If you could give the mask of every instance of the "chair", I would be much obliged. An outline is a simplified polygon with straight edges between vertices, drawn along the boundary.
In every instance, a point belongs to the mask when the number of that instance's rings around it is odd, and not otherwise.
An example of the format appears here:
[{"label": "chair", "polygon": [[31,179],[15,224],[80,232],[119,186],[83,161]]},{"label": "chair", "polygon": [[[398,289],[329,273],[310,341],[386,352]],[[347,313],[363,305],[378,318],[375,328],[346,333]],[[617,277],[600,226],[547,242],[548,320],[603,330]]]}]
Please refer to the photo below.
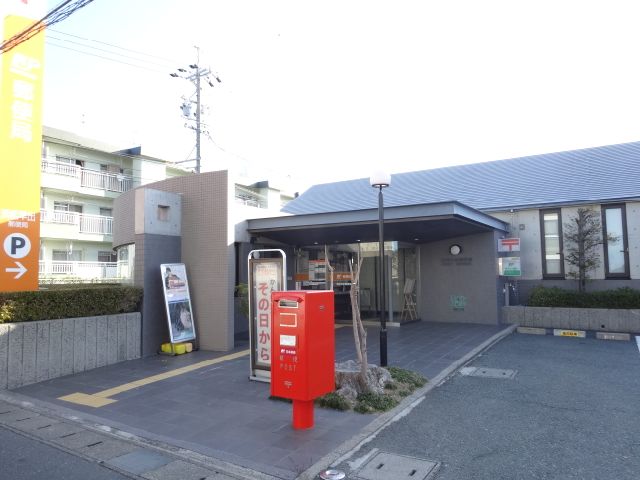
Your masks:
[{"label": "chair", "polygon": [[417,320],[416,297],[414,292],[415,286],[415,279],[406,279],[404,287],[404,300],[402,312],[401,316],[401,320]]}]

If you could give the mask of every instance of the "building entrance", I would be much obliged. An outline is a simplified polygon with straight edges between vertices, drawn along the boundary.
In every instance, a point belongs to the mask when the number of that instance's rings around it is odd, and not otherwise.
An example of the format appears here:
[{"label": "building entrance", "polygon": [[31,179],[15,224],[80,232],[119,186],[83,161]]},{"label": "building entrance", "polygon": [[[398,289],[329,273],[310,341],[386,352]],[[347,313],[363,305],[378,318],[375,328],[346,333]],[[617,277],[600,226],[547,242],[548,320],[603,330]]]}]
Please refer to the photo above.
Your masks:
[{"label": "building entrance", "polygon": [[[377,242],[360,242],[351,244],[311,245],[295,249],[294,263],[296,288],[303,289],[332,289],[335,293],[335,312],[337,320],[346,321],[352,318],[350,294],[352,278],[349,266],[355,269],[359,258],[363,260],[360,273],[360,312],[363,320],[379,321],[380,315],[380,295],[377,287],[380,275],[378,246]],[[415,302],[417,295],[417,288],[419,273],[417,248],[413,245],[396,242],[385,242],[385,257],[386,313],[388,322],[399,322],[419,319],[414,303],[414,316],[402,315],[405,309],[406,291],[409,290]]]}]

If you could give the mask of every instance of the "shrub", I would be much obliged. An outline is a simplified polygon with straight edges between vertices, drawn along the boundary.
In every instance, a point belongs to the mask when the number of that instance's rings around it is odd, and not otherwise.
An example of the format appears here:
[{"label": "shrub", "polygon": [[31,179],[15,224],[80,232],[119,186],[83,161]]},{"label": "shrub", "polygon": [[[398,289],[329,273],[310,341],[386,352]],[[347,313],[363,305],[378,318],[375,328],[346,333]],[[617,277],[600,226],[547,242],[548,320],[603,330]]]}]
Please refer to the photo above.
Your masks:
[{"label": "shrub", "polygon": [[419,388],[423,386],[427,383],[427,379],[418,373],[408,370],[397,367],[390,366],[392,367],[387,367],[387,369],[391,375],[394,381],[404,384],[408,385],[414,388]]},{"label": "shrub", "polygon": [[541,286],[537,286],[532,291],[528,302],[528,306],[547,307],[585,308],[626,309],[640,309],[640,290],[635,290],[627,287],[614,290],[599,291],[582,293],[563,289],[556,287],[549,288]]},{"label": "shrub", "polygon": [[362,393],[357,396],[357,402],[354,411],[361,413],[370,413],[380,411],[387,411],[399,404],[398,400],[392,396],[388,394]]},{"label": "shrub", "polygon": [[321,407],[344,411],[349,410],[351,407],[348,401],[342,396],[335,392],[331,392],[317,399],[318,403]]},{"label": "shrub", "polygon": [[34,321],[52,319],[82,317],[126,313],[138,311],[142,295],[142,289],[137,287],[123,286],[107,286],[93,285],[89,287],[61,287],[49,290],[45,290],[22,292],[0,292],[0,323]]}]

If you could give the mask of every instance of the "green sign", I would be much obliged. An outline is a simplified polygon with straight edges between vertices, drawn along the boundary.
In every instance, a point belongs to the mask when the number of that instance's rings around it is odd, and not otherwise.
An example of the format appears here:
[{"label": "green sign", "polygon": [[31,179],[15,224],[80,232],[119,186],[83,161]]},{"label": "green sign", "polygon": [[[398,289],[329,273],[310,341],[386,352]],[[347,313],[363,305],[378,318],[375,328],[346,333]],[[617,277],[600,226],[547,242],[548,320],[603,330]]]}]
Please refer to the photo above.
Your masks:
[{"label": "green sign", "polygon": [[499,263],[500,275],[504,276],[517,277],[522,275],[521,268],[520,257],[503,257],[499,259]]},{"label": "green sign", "polygon": [[453,310],[464,311],[467,301],[466,297],[461,295],[451,295],[450,298],[450,306]]}]

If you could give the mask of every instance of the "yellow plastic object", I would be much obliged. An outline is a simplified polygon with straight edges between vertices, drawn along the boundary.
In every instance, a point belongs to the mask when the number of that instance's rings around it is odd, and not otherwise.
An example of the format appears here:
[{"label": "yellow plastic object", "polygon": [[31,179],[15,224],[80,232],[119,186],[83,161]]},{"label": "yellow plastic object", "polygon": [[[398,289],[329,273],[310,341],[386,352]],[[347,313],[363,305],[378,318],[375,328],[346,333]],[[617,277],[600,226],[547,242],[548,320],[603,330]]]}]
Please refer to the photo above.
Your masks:
[{"label": "yellow plastic object", "polygon": [[186,344],[177,344],[165,343],[161,345],[161,352],[163,353],[174,354],[178,355],[186,353],[192,350],[189,350]]}]

